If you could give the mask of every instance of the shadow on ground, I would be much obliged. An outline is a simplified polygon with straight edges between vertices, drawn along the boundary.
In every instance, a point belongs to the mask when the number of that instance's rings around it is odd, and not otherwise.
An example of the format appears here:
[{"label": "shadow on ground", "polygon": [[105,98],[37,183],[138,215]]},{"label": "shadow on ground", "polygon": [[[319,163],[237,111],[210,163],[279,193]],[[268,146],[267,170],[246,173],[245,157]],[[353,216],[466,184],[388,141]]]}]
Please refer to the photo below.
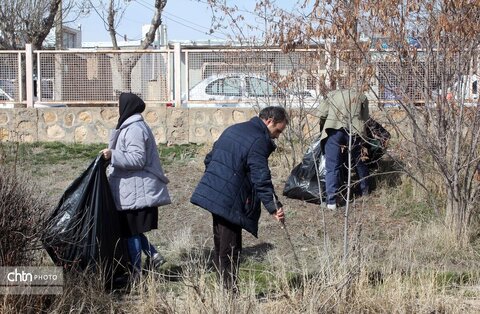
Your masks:
[{"label": "shadow on ground", "polygon": [[264,260],[265,257],[268,252],[274,248],[274,245],[270,243],[263,242],[258,244],[251,246],[243,248],[242,253],[242,259],[250,258],[255,260],[260,261]]}]

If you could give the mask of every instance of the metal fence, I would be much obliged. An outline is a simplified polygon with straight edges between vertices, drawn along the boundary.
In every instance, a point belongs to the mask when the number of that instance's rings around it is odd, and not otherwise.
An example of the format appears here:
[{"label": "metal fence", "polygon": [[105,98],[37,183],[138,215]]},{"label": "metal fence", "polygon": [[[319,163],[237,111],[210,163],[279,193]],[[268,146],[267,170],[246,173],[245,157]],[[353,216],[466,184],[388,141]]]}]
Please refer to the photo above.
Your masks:
[{"label": "metal fence", "polygon": [[[0,104],[45,105],[63,104],[68,105],[110,105],[116,103],[120,92],[131,91],[141,96],[147,103],[183,105],[196,100],[191,94],[192,88],[202,81],[212,82],[216,77],[241,73],[274,81],[283,88],[319,92],[321,86],[328,78],[330,71],[340,71],[345,65],[337,59],[332,61],[319,49],[306,49],[284,54],[280,49],[236,49],[230,48],[220,49],[180,48],[179,44],[172,48],[164,48],[160,50],[83,50],[61,51],[0,51]],[[375,64],[376,78],[371,84],[375,100],[382,102],[396,101],[406,97],[420,103],[425,95],[425,80],[429,81],[428,86],[435,86],[435,77],[423,61],[418,61],[418,66],[405,69],[396,61],[388,60],[388,52],[371,52],[371,62]],[[224,91],[222,100],[227,99],[241,101],[245,95],[240,91]],[[199,99],[204,102],[215,102],[219,99],[213,98]],[[220,82],[210,83],[210,88],[219,88]],[[28,90],[31,85],[33,92],[30,97]]]},{"label": "metal fence", "polygon": [[293,73],[305,79],[305,88],[312,89],[316,89],[315,82],[306,78],[311,78],[313,74],[320,74],[321,70],[325,71],[325,63],[318,64],[318,51],[300,50],[286,54],[278,50],[261,50],[229,49],[227,50],[189,50],[185,51],[188,67],[188,83],[191,88],[201,80],[213,75],[228,73],[241,73],[270,75],[274,72],[280,76],[287,76]]},{"label": "metal fence", "polygon": [[22,77],[24,73],[23,71],[25,60],[25,51],[2,51],[0,54],[0,103],[7,103],[20,102],[24,97],[22,93]]},{"label": "metal fence", "polygon": [[90,104],[115,102],[118,98],[119,93],[126,90],[134,92],[149,102],[166,102],[171,99],[169,91],[169,75],[171,52],[147,50],[145,51],[63,51],[59,52],[53,51],[36,51],[38,75],[37,97],[40,102],[88,103]]},{"label": "metal fence", "polygon": [[[319,89],[319,78],[326,73],[325,62],[318,62],[321,58],[317,50],[298,50],[287,54],[277,49],[244,49],[192,49],[183,51],[186,66],[184,90],[182,92],[182,101],[186,101],[191,103],[208,101],[214,103],[222,103],[226,101],[239,102],[254,97],[258,99],[266,96],[277,95],[282,91],[312,91],[315,95]],[[202,89],[196,87],[200,82]]]},{"label": "metal fence", "polygon": [[428,64],[422,61],[415,61],[407,67],[395,61],[379,61],[375,63],[377,72],[378,82],[378,96],[379,100],[385,103],[407,100],[419,104],[424,102],[426,95],[437,89],[439,84],[438,79],[433,70]]}]

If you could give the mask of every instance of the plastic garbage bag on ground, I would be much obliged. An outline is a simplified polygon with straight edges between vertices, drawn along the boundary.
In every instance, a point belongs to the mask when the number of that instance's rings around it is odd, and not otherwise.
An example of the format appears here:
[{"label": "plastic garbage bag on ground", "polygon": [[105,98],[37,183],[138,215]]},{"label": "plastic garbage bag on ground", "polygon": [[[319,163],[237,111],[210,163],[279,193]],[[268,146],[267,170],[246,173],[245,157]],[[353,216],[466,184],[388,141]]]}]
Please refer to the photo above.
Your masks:
[{"label": "plastic garbage bag on ground", "polygon": [[49,218],[42,239],[43,244],[55,264],[68,270],[72,269],[80,271],[93,270],[103,273],[108,282],[118,275],[123,274],[128,256],[124,242],[120,237],[120,227],[118,215],[112,196],[105,172],[108,163],[99,155],[82,174],[67,188],[53,213]]},{"label": "plastic garbage bag on ground", "polygon": [[367,162],[366,162],[368,166],[373,166],[370,164],[376,163],[384,154],[391,136],[391,135],[381,124],[374,120],[375,119],[370,118],[366,124],[366,133],[367,139],[365,140],[363,145],[367,148],[369,158]]},{"label": "plastic garbage bag on ground", "polygon": [[[320,138],[317,138],[306,151],[301,163],[294,167],[286,183],[283,191],[283,195],[289,198],[303,200],[307,202],[319,204],[321,202],[320,197],[320,192],[324,201],[325,199],[325,158],[321,151]],[[386,149],[386,146],[390,138],[390,134],[383,126],[371,118],[367,121],[366,128],[367,137],[362,145],[368,150],[368,159],[366,163],[369,168],[377,166],[377,162],[383,155]],[[347,172],[345,167],[345,171],[340,176],[347,178]]]},{"label": "plastic garbage bag on ground", "polygon": [[324,198],[325,184],[325,157],[321,152],[320,141],[319,137],[308,149],[303,158],[301,163],[294,167],[286,183],[283,191],[283,195],[289,198],[298,199],[313,203],[320,203],[320,189]]}]

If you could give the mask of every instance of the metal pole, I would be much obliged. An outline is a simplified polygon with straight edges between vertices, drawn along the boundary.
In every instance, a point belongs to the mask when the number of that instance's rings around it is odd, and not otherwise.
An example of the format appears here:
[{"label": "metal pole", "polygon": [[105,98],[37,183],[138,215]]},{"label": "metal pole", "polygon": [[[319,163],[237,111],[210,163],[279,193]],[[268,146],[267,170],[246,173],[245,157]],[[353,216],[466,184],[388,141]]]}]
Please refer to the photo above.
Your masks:
[{"label": "metal pole", "polygon": [[26,88],[27,106],[28,108],[32,108],[34,103],[33,82],[33,49],[31,44],[26,44],[25,46],[26,62]]}]

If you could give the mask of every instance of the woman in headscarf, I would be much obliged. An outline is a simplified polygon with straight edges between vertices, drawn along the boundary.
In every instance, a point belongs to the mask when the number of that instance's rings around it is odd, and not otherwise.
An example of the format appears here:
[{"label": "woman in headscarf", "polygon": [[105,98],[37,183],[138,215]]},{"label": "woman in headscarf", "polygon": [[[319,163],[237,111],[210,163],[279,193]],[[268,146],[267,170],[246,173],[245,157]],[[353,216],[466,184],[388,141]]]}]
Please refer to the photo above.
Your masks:
[{"label": "woman in headscarf", "polygon": [[109,183],[117,209],[120,213],[123,234],[127,240],[133,279],[137,280],[141,274],[141,250],[146,254],[147,266],[157,267],[164,263],[164,259],[149,242],[144,233],[157,228],[158,220],[158,206],[166,205],[171,203],[167,188],[168,180],[163,171],[153,133],[140,114],[145,110],[145,104],[141,98],[131,93],[121,93],[119,100],[119,118],[118,123],[110,138],[109,147],[101,151],[104,158],[110,161],[110,168]]}]

